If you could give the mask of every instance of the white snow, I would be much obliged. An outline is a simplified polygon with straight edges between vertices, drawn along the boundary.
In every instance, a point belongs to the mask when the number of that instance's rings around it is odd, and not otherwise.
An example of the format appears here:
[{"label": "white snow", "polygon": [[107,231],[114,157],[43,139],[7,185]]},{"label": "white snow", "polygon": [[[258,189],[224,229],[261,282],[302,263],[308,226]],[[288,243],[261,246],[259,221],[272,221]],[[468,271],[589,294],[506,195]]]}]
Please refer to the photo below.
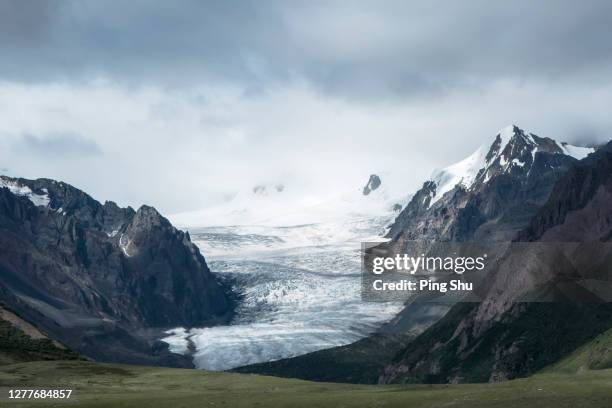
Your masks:
[{"label": "white snow", "polygon": [[559,147],[564,151],[566,155],[568,155],[580,160],[584,158],[589,154],[595,151],[594,148],[574,146],[566,143],[562,143]]},{"label": "white snow", "polygon": [[169,334],[169,336],[161,339],[169,345],[169,351],[173,353],[181,354],[185,354],[188,352],[189,340],[188,341],[189,336],[186,329],[179,327],[178,328],[172,329],[165,332],[165,334]]},{"label": "white snow", "polygon": [[[257,191],[249,190],[240,192],[227,202],[200,210],[174,214],[168,217],[173,224],[179,227],[203,227],[236,225],[247,226],[294,226],[308,224],[325,224],[342,222],[342,220],[365,217],[388,216],[392,218],[396,215],[392,209],[395,203],[404,207],[411,196],[402,189],[403,183],[401,179],[393,189],[388,177],[383,173],[381,175],[382,185],[365,196],[362,192],[363,186],[356,185],[352,188],[331,193],[324,196],[305,194],[298,188],[294,189],[287,183],[280,192],[274,184],[264,189],[262,184],[257,187]],[[364,176],[364,184],[368,181]],[[260,194],[264,190],[267,194]]]},{"label": "white snow", "polygon": [[510,125],[498,131],[501,139],[501,142],[497,155],[501,154],[506,146],[514,135],[514,125]]},{"label": "white snow", "polygon": [[20,184],[18,182],[2,177],[0,180],[0,187],[5,187],[9,189],[13,194],[20,196],[24,196],[28,198],[34,205],[47,207],[49,205],[50,199],[48,195],[48,191],[45,189],[41,190],[46,194],[38,194],[33,192],[28,186]]},{"label": "white snow", "polygon": [[123,252],[126,257],[131,257],[131,256],[128,251],[129,246],[131,243],[132,242],[123,235],[125,234],[121,234],[119,241],[119,246]]},{"label": "white snow", "polygon": [[430,202],[430,206],[441,198],[447,192],[453,189],[458,183],[468,188],[472,185],[480,169],[484,167],[487,150],[485,146],[480,146],[475,152],[465,159],[441,170],[434,171],[432,175],[431,180],[436,183],[436,194]]}]

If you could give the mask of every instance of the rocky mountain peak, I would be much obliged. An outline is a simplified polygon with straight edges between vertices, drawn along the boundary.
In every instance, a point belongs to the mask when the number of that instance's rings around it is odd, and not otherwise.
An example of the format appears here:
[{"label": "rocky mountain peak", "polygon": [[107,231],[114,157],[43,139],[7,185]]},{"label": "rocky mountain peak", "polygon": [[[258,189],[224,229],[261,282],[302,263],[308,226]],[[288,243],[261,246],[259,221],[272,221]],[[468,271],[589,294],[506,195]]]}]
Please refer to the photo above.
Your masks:
[{"label": "rocky mountain peak", "polygon": [[132,221],[132,227],[137,228],[141,228],[148,229],[154,227],[169,227],[171,226],[170,222],[159,213],[154,207],[143,205],[136,212]]},{"label": "rocky mountain peak", "polygon": [[[435,171],[430,179],[436,187],[434,195],[430,201],[430,206],[442,198],[445,194],[458,186],[467,190],[480,187],[494,178],[502,174],[510,174],[522,178],[530,174],[538,156],[547,155],[561,155],[581,159],[595,150],[592,148],[573,146],[566,143],[560,143],[548,137],[540,137],[533,133],[527,132],[515,125],[511,125],[504,128],[497,133],[493,142],[488,149],[484,146],[479,147],[476,151],[465,159],[443,169]],[[554,160],[552,165],[556,167]]]},{"label": "rocky mountain peak", "polygon": [[285,189],[285,185],[281,183],[277,183],[275,184],[259,184],[253,187],[252,190],[253,194],[259,196],[267,196],[271,194],[278,193],[282,193]]},{"label": "rocky mountain peak", "polygon": [[[532,133],[527,132],[515,125],[511,125],[501,130],[496,136],[484,159],[484,162],[475,179],[475,183],[487,183],[491,178],[503,173],[512,173],[529,174],[536,160],[536,154],[540,153],[555,154],[559,154],[569,156],[575,156],[565,147],[569,144],[564,143],[560,144],[551,138],[545,137],[540,137]],[[582,149],[590,150],[585,148],[577,148]]]},{"label": "rocky mountain peak", "polygon": [[[576,159],[582,159],[595,149],[573,146],[527,132],[515,125],[511,125],[498,132],[490,146],[483,145],[468,157],[443,169],[434,171],[431,177],[413,197],[411,201],[398,216],[389,229],[388,237],[397,238],[401,235],[408,239],[426,236],[430,239],[459,240],[488,235],[494,223],[509,211],[514,216],[503,221],[509,224],[504,237],[509,238],[533,213],[533,209],[545,201],[554,183]],[[492,228],[499,232],[501,228]]]},{"label": "rocky mountain peak", "polygon": [[367,182],[363,189],[363,195],[368,195],[373,191],[379,188],[381,184],[381,180],[379,176],[375,174],[371,174]]}]

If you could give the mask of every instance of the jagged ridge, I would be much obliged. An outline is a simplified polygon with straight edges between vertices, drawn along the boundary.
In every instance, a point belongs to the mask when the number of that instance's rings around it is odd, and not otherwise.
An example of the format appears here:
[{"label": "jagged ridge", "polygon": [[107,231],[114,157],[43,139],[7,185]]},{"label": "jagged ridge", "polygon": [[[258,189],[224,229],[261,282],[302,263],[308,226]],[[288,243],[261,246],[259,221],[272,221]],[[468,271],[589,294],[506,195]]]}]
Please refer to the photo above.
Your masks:
[{"label": "jagged ridge", "polygon": [[578,148],[526,132],[514,125],[505,128],[497,134],[489,149],[481,147],[464,160],[434,173],[431,180],[426,181],[390,227],[387,236],[395,240],[418,239],[450,241],[462,241],[468,239],[489,239],[506,240],[512,237],[547,199],[553,184],[572,164],[593,150],[588,148]]},{"label": "jagged ridge", "polygon": [[226,320],[231,315],[232,303],[228,297],[226,288],[215,279],[198,249],[190,240],[189,234],[176,229],[152,207],[144,206],[135,211],[131,208],[121,208],[112,202],[101,204],[83,192],[65,183],[44,179],[33,180],[15,179],[2,176],[0,192],[0,243],[3,250],[0,256],[0,300],[59,340],[84,354],[107,361],[156,362],[167,358],[169,364],[186,365],[173,356],[151,357],[156,351],[151,328],[204,325]]}]

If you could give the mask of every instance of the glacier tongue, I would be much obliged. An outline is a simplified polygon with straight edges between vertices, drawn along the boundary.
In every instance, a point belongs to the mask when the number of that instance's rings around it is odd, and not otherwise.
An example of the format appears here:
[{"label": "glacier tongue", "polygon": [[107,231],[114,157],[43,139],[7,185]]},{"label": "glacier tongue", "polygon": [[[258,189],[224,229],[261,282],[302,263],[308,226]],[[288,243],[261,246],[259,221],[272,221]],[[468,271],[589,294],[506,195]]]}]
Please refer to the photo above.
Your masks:
[{"label": "glacier tongue", "polygon": [[322,349],[351,343],[373,332],[384,322],[396,315],[402,308],[402,302],[374,303],[361,301],[361,261],[359,249],[361,240],[376,234],[389,221],[388,217],[354,218],[330,224],[313,224],[290,226],[234,226],[198,228],[190,230],[192,241],[202,249],[213,272],[233,278],[235,289],[242,296],[236,317],[231,325],[185,329],[177,328],[170,330],[162,341],[168,343],[172,352],[191,355],[197,368],[212,370],[224,370],[239,366],[291,357]]},{"label": "glacier tongue", "polygon": [[361,265],[360,248],[362,242],[385,240],[380,235],[397,214],[393,207],[408,202],[404,192],[395,191],[384,176],[365,196],[361,186],[311,200],[289,183],[281,191],[259,187],[238,195],[224,206],[171,216],[173,222],[188,227],[193,242],[200,247],[213,273],[231,278],[235,290],[241,297],[236,316],[231,325],[196,328],[174,328],[161,340],[168,343],[172,352],[191,355],[197,369],[224,370],[238,366],[286,358],[326,348],[348,344],[368,335],[403,309],[402,302],[374,303],[361,301]]}]

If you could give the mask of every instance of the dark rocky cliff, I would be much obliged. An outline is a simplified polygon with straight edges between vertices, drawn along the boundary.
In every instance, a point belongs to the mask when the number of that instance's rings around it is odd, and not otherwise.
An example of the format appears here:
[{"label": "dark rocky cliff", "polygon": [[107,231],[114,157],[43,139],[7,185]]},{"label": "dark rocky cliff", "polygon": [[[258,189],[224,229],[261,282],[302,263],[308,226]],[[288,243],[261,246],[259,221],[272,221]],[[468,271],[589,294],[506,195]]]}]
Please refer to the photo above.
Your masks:
[{"label": "dark rocky cliff", "polygon": [[83,354],[102,360],[180,365],[190,365],[186,360],[168,353],[163,346],[154,340],[162,328],[212,324],[228,319],[232,309],[226,288],[215,279],[198,249],[190,240],[188,233],[177,230],[152,207],[144,206],[136,211],[130,208],[121,208],[112,202],[101,204],[83,192],[67,184],[46,179],[30,180],[1,177],[0,185],[0,300],[58,340]]},{"label": "dark rocky cliff", "polygon": [[[501,130],[488,148],[482,147],[465,160],[435,173],[413,197],[389,229],[388,235],[400,253],[407,241],[429,241],[474,242],[511,241],[526,226],[541,207],[546,203],[557,180],[579,161],[570,155],[564,144],[527,132],[513,125]],[[400,333],[408,331],[414,333],[442,317],[449,310],[450,304],[423,304],[413,300],[391,321],[379,330],[384,333]]]},{"label": "dark rocky cliff", "polygon": [[[386,367],[380,378],[380,382],[454,382],[497,381],[528,375],[558,360],[612,326],[612,304],[608,302],[568,301],[556,292],[559,282],[566,282],[566,267],[569,263],[560,259],[547,260],[543,268],[529,261],[520,268],[506,267],[502,264],[485,282],[486,296],[481,303],[456,304],[445,317],[430,328],[396,356],[394,362]],[[584,274],[580,278],[597,278],[610,282],[611,274],[610,268],[591,268],[599,262],[605,263],[607,254],[592,256],[592,242],[609,242],[612,232],[612,144],[609,144],[571,167],[556,183],[549,198],[524,229],[517,234],[517,241],[534,242],[573,242],[579,244],[573,255],[590,267],[570,273]],[[524,294],[535,287],[554,295],[552,301],[523,302]]]}]

